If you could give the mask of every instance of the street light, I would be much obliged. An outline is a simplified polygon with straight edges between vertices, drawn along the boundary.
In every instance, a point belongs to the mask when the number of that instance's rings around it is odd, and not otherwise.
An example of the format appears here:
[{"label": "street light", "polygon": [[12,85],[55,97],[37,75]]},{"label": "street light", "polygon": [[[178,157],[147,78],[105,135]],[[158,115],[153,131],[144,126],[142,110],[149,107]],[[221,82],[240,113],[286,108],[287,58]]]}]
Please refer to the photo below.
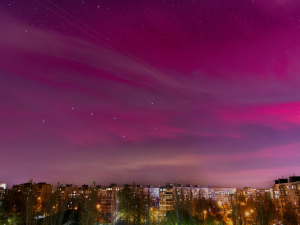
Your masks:
[{"label": "street light", "polygon": [[249,216],[249,212],[246,212],[245,215],[248,216]]},{"label": "street light", "polygon": [[204,215],[203,213],[203,219],[205,225],[205,216],[207,212],[206,210],[203,211]]}]

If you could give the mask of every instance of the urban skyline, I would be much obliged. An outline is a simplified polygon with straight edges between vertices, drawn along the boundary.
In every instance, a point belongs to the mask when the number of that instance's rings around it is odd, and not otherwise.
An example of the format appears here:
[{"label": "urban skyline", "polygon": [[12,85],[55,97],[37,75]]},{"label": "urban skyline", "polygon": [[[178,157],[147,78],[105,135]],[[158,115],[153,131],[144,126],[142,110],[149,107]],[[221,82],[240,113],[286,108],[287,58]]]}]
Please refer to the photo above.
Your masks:
[{"label": "urban skyline", "polygon": [[[187,183],[175,182],[166,182],[161,184],[155,185],[154,185],[150,183],[144,183],[134,182],[136,181],[122,183],[115,181],[109,183],[105,183],[100,181],[92,181],[87,183],[83,183],[73,182],[75,181],[63,183],[59,182],[49,183],[42,180],[37,181],[32,179],[18,183],[8,184],[10,183],[0,182],[0,188],[7,189],[5,188],[10,188],[15,185],[19,185],[23,184],[34,183],[38,184],[39,183],[43,183],[52,185],[53,187],[54,188],[72,185],[74,187],[86,186],[90,186],[91,187],[95,185],[103,187],[108,187],[112,185],[116,185],[119,187],[121,187],[125,185],[130,185],[130,186],[134,184],[138,186],[145,187],[149,187],[158,188],[163,187],[169,184],[175,187],[177,186],[179,187],[212,188],[235,188],[241,190],[245,188],[262,189],[266,189],[271,188],[274,184],[275,180],[275,184],[278,180],[286,181],[294,177],[296,177],[298,180],[300,176],[297,176],[294,174],[291,175],[286,177],[282,176],[277,178],[278,179],[273,180],[272,184],[268,187],[263,187],[247,186],[243,185],[239,187],[235,186],[223,186],[204,184]],[[290,181],[293,182],[295,181]]]},{"label": "urban skyline", "polygon": [[124,185],[111,184],[107,186],[96,185],[94,181],[92,185],[75,186],[71,184],[63,185],[59,184],[55,187],[44,182],[34,183],[32,179],[27,183],[15,185],[7,189],[0,189],[0,205],[7,216],[0,215],[3,223],[16,224],[14,221],[42,220],[42,222],[48,223],[59,218],[60,224],[64,221],[71,225],[79,221],[89,224],[102,222],[106,223],[117,224],[124,222],[131,223],[135,221],[151,224],[169,224],[175,214],[181,212],[186,215],[175,220],[190,224],[225,224],[229,225],[242,223],[247,224],[255,223],[262,224],[287,224],[294,225],[299,223],[300,185],[300,176],[292,175],[288,179],[282,178],[274,181],[271,189],[257,189],[245,186],[241,191],[236,188],[210,187],[203,187],[168,183],[160,188],[150,186],[144,187],[138,184]]},{"label": "urban skyline", "polygon": [[279,174],[285,177],[300,174],[300,141],[300,94],[299,90],[300,30],[299,16],[300,2],[295,0],[195,1],[166,0],[156,1],[78,1],[2,0],[0,7],[0,182],[15,184],[30,180],[66,184],[70,182],[90,184],[94,181],[107,184],[133,182],[157,186],[169,181],[205,185],[241,188],[245,186],[264,188],[270,187]]}]

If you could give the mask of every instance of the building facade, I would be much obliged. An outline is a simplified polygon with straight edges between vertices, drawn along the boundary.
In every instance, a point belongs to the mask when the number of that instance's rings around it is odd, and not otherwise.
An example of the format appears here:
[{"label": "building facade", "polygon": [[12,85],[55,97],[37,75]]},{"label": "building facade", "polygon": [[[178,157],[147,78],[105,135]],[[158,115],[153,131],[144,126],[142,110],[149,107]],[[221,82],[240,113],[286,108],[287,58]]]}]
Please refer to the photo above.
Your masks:
[{"label": "building facade", "polygon": [[22,202],[26,204],[26,202],[28,202],[34,206],[34,210],[38,212],[43,210],[45,206],[47,199],[49,195],[52,191],[52,185],[41,182],[39,183],[27,183],[16,185],[13,186],[12,190],[15,194],[14,200],[15,202],[15,210],[18,211],[20,210],[22,206]]},{"label": "building facade", "polygon": [[282,178],[282,179],[275,180],[275,183],[272,188],[273,190],[273,194],[274,198],[275,206],[280,215],[281,214],[282,214],[284,208],[287,203],[287,202],[291,202],[296,208],[299,213],[300,209],[300,176],[292,176],[287,179]]},{"label": "building facade", "polygon": [[273,190],[272,188],[268,189],[257,189],[248,187],[244,187],[243,189],[243,193],[246,201],[250,200],[252,198],[254,202],[258,202],[259,201],[267,194],[273,199]]}]

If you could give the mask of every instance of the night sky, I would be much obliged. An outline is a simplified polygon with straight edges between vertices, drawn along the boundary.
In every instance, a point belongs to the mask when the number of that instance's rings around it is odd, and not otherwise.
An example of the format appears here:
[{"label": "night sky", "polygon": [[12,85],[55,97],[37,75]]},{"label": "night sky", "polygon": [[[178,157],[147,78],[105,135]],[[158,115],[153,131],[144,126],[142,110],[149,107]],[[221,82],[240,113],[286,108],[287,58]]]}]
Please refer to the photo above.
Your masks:
[{"label": "night sky", "polygon": [[0,5],[0,181],[10,185],[28,181],[32,178],[35,182],[87,184],[131,183],[163,185],[167,182],[172,182],[231,187],[270,187],[278,177],[300,173],[300,2],[296,0],[194,0],[154,0],[150,1],[124,0],[97,1],[65,0],[1,0]]}]

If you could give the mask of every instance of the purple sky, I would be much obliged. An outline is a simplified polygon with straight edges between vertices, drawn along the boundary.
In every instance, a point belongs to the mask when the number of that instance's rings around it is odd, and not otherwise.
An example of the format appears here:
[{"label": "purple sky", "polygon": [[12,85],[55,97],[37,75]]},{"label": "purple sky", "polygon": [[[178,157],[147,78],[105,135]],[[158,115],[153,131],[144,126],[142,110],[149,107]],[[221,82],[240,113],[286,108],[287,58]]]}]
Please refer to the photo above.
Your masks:
[{"label": "purple sky", "polygon": [[300,2],[296,0],[249,0],[153,1],[105,1],[17,0],[13,1],[1,0],[0,6],[0,181],[11,184],[25,182],[32,178],[36,182],[90,184],[94,181],[98,184],[137,182],[144,184],[163,185],[167,182],[171,182],[238,187],[271,187],[275,178],[300,173],[300,13]]}]

